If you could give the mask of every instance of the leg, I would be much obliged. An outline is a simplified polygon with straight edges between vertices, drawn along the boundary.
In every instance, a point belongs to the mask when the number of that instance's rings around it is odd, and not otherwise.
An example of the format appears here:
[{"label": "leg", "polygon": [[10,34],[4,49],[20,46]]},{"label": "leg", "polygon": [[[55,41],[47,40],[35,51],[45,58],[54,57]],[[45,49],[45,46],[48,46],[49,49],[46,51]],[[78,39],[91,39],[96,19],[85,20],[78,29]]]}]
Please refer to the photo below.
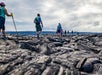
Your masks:
[{"label": "leg", "polygon": [[60,32],[59,35],[60,39],[62,35],[61,34]]},{"label": "leg", "polygon": [[37,37],[39,40],[39,32],[37,32]]},{"label": "leg", "polygon": [[58,37],[60,37],[60,33],[58,33]]},{"label": "leg", "polygon": [[[0,31],[1,33],[1,28]],[[1,35],[0,34],[0,36],[1,36]]]},{"label": "leg", "polygon": [[2,30],[2,36],[5,37],[6,37],[5,30]]},{"label": "leg", "polygon": [[39,40],[39,35],[41,32],[42,31],[38,31],[37,33],[37,37]]},{"label": "leg", "polygon": [[0,27],[2,34],[3,37],[5,37],[5,18],[1,17],[0,18]]},{"label": "leg", "polygon": [[36,25],[36,32],[38,40],[39,38],[39,34],[41,33],[42,29],[40,25]]}]

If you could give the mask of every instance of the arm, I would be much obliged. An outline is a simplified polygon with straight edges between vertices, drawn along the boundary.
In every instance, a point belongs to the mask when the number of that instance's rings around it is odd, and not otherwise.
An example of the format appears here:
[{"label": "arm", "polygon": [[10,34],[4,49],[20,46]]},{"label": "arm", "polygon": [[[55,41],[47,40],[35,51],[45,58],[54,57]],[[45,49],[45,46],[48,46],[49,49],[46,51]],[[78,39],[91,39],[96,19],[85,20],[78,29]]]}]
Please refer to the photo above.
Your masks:
[{"label": "arm", "polygon": [[40,18],[40,19],[42,27],[43,27],[43,23],[41,17]]},{"label": "arm", "polygon": [[12,16],[12,14],[9,14],[6,8],[5,9],[5,14],[8,16]]},{"label": "arm", "polygon": [[43,26],[43,22],[41,20],[42,28]]}]

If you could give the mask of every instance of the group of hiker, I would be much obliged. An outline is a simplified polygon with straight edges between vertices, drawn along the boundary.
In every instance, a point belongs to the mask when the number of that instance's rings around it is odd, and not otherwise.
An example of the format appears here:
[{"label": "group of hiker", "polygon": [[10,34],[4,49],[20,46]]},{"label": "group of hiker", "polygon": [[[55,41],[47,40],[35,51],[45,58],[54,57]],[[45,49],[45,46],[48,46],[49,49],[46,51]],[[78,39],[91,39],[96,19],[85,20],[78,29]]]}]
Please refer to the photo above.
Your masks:
[{"label": "group of hiker", "polygon": [[[5,6],[6,6],[4,2],[1,2],[0,5],[0,32],[2,32],[2,36],[5,40],[6,36],[5,31],[5,14],[7,16],[11,16],[12,18],[13,14],[14,13],[11,13],[9,14]],[[38,13],[36,18],[34,20],[36,31],[37,37],[39,40],[39,36],[41,32],[43,27],[43,23],[41,19],[40,14]],[[62,28],[60,23],[58,23],[57,29],[56,33],[57,33],[59,37],[61,37],[63,32]]]}]

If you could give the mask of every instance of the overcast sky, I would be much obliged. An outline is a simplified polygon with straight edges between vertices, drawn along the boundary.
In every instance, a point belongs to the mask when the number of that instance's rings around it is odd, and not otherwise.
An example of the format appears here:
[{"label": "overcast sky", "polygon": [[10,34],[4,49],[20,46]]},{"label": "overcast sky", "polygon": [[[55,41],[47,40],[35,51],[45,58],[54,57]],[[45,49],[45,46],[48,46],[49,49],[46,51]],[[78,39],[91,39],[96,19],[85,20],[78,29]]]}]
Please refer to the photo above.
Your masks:
[{"label": "overcast sky", "polygon": [[[0,0],[6,3],[6,8],[7,8],[9,13],[12,12],[14,13],[14,18],[16,23],[17,29],[17,30],[22,31],[35,31],[35,26],[33,22],[35,16],[36,18],[36,14],[39,13],[41,14],[41,17],[44,25],[43,30],[53,30],[55,31],[58,24],[60,22],[62,25],[63,30],[67,30],[72,31],[70,30],[77,31],[98,32],[102,32],[102,0]],[[6,17],[6,31],[11,31],[15,30],[14,27],[12,20],[12,18],[8,17]]]}]

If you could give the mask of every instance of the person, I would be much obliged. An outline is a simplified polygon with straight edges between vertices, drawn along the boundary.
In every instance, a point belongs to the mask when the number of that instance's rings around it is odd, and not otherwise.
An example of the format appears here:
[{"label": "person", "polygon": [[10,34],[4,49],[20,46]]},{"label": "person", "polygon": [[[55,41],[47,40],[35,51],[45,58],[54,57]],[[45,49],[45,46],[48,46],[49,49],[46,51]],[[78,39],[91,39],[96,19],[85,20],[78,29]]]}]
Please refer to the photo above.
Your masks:
[{"label": "person", "polygon": [[66,29],[64,33],[65,33],[66,36],[67,31],[66,33]]},{"label": "person", "polygon": [[61,24],[59,22],[57,28],[57,33],[59,37],[62,37],[63,30]]},{"label": "person", "polygon": [[69,35],[69,30],[67,32]]},{"label": "person", "polygon": [[71,33],[73,34],[74,32],[72,29]]},{"label": "person", "polygon": [[37,17],[36,16],[34,20],[36,31],[37,37],[39,40],[39,34],[41,33],[43,25],[43,23],[41,19],[40,14],[38,12]]},{"label": "person", "polygon": [[2,32],[2,36],[5,40],[6,36],[5,31],[5,15],[8,16],[13,16],[12,12],[11,14],[8,13],[6,8],[4,7],[6,6],[4,2],[1,2],[0,5],[0,32]]}]

